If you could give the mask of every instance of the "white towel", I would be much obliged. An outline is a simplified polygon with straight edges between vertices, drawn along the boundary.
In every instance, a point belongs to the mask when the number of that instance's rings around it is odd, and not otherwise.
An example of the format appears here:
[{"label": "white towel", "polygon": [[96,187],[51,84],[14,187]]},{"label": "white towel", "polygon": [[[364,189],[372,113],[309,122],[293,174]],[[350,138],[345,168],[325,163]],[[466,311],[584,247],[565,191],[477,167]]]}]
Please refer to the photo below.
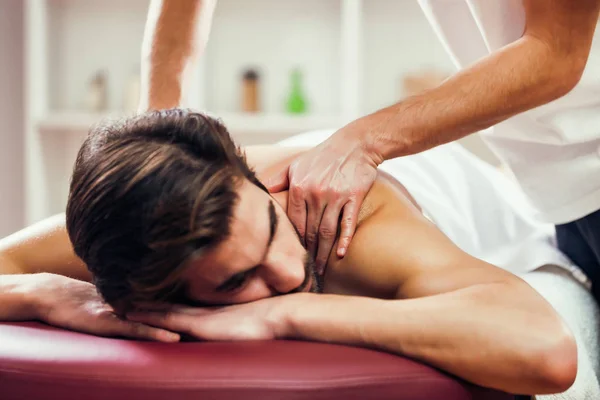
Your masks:
[{"label": "white towel", "polygon": [[600,373],[600,313],[598,305],[589,291],[564,270],[556,267],[547,266],[527,274],[522,277],[547,300],[557,311],[561,315],[573,332],[576,338],[578,347],[578,371],[575,383],[564,393],[552,395],[537,396],[536,400],[600,400],[600,387],[598,381],[598,377]]}]

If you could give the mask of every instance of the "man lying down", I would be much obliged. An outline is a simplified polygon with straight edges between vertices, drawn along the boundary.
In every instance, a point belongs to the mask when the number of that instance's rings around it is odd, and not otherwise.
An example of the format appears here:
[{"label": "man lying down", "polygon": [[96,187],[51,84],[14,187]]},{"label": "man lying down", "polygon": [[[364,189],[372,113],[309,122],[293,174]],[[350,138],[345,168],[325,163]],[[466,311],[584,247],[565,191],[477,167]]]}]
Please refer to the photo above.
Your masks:
[{"label": "man lying down", "polygon": [[[233,340],[291,338],[363,346],[412,357],[480,385],[520,394],[560,393],[571,386],[576,377],[578,354],[574,335],[553,307],[517,274],[546,274],[568,282],[564,295],[587,300],[587,289],[573,278],[578,271],[554,248],[547,227],[534,224],[518,206],[517,191],[506,178],[456,145],[446,145],[430,151],[383,164],[377,180],[361,208],[359,227],[345,258],[327,254],[324,277],[315,272],[314,255],[306,250],[286,215],[287,193],[269,194],[261,183],[277,166],[327,137],[324,131],[300,136],[278,146],[247,147],[244,157],[231,140],[224,125],[209,116],[181,109],[172,109],[104,123],[91,130],[76,160],[65,218],[59,216],[26,229],[0,241],[0,303],[1,320],[39,319],[55,325],[101,335],[137,336],[167,341],[179,340],[175,332],[206,340]],[[111,306],[101,304],[91,284],[83,281],[93,281],[104,300]],[[579,362],[588,362],[580,349]],[[127,320],[115,318],[113,309]]]}]

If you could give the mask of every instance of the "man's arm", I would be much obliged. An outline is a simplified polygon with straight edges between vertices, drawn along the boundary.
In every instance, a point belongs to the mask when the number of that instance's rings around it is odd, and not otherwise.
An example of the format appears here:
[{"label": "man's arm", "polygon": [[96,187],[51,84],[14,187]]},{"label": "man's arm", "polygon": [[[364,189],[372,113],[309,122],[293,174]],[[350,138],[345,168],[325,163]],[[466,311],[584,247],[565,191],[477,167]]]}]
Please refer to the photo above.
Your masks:
[{"label": "man's arm", "polygon": [[65,227],[65,215],[57,215],[26,228],[0,241],[0,321],[40,320],[55,326],[102,336],[117,336],[171,342],[179,340],[179,334],[118,318],[110,307],[99,296],[94,285],[89,283],[90,275],[84,263],[75,255]]},{"label": "man's arm", "polygon": [[46,272],[65,276],[84,281],[90,281],[90,274],[85,265],[75,254],[66,229],[64,214],[59,214],[25,228],[7,237],[0,240],[0,275],[13,274],[32,274]]},{"label": "man's arm", "polygon": [[300,294],[284,308],[290,325],[283,329],[293,338],[366,346],[404,355],[430,364],[474,383],[514,393],[533,394],[561,392],[571,386],[576,374],[577,356],[575,344],[570,332],[550,305],[526,283],[512,274],[470,256],[461,250],[411,206],[382,207],[362,224],[345,258],[328,267],[328,274],[342,274],[348,282],[365,283],[398,300],[383,300],[365,297]]},{"label": "man's arm", "polygon": [[[346,257],[329,265],[325,279],[326,290],[337,294],[345,291],[336,289],[352,287],[356,296],[329,294],[298,293],[268,298],[249,303],[213,308],[175,307],[167,312],[148,312],[127,314],[128,319],[187,334],[205,340],[239,340],[289,338],[370,347],[410,357],[430,364],[476,384],[514,393],[525,394],[557,393],[566,390],[574,381],[577,368],[577,351],[573,337],[551,306],[527,284],[512,274],[471,257],[460,250],[422,216],[408,201],[395,207],[373,205],[372,214],[364,220]],[[340,288],[334,287],[335,282],[344,282]],[[381,185],[375,185],[373,191],[381,190]]]},{"label": "man's arm", "polygon": [[[38,309],[37,302],[33,293],[38,277],[34,275],[10,274],[12,275],[0,275],[0,321],[30,320],[38,318]],[[0,257],[0,267],[4,267],[5,260]]]},{"label": "man's arm", "polygon": [[185,104],[186,92],[190,81],[189,76],[193,73],[192,69],[205,48],[208,40],[216,0],[179,0],[175,1],[159,0],[152,0],[149,8],[142,47],[141,66],[141,95],[139,107],[140,113],[149,109],[163,109],[177,107]]},{"label": "man's arm", "polygon": [[66,231],[64,215],[57,215],[22,230],[0,240],[0,320],[21,320],[34,318],[37,306],[37,298],[34,292],[46,278],[41,274],[46,273],[61,275],[89,282],[89,273],[83,263],[74,253]]}]

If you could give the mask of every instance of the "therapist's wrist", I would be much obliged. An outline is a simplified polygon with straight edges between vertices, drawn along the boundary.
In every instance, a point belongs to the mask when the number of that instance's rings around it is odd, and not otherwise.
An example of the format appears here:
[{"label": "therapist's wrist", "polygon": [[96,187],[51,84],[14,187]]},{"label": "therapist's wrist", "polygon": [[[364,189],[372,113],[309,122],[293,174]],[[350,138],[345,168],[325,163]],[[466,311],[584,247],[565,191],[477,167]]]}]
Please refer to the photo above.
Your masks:
[{"label": "therapist's wrist", "polygon": [[382,161],[418,153],[432,147],[428,135],[432,133],[431,126],[421,123],[419,111],[421,109],[420,104],[423,100],[415,97],[406,100],[388,107],[384,108],[362,118],[360,122],[363,126],[363,129],[366,133],[363,145],[368,153],[378,157]]},{"label": "therapist's wrist", "polygon": [[380,133],[377,129],[369,120],[370,115],[353,121],[345,126],[337,132],[336,137],[340,144],[362,154],[362,158],[366,159],[375,166],[379,165],[386,159],[384,156],[384,149],[379,140]]}]

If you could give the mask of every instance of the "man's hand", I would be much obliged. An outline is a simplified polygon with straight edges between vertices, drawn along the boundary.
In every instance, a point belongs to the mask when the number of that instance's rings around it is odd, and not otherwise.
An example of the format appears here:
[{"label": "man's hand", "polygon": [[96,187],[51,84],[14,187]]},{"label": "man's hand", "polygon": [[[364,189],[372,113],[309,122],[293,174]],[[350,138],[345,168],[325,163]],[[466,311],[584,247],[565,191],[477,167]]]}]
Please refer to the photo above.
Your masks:
[{"label": "man's hand", "polygon": [[127,314],[127,319],[133,321],[146,324],[189,335],[199,340],[225,341],[268,340],[286,337],[289,323],[287,318],[289,307],[294,305],[298,294],[274,297],[243,304],[218,307],[192,307],[175,305],[167,311],[137,312]]},{"label": "man's hand", "polygon": [[377,173],[377,167],[381,162],[380,158],[367,150],[360,138],[359,120],[339,130],[327,140],[308,152],[300,156],[267,182],[268,189],[273,192],[289,189],[288,215],[304,240],[307,248],[315,259],[318,272],[323,272],[340,227],[337,255],[343,258],[349,246],[357,225],[359,211],[363,201],[375,180]]},{"label": "man's hand", "polygon": [[93,284],[54,274],[38,274],[39,278],[32,289],[35,293],[37,315],[40,320],[55,326],[101,336],[118,336],[166,342],[175,342],[179,340],[179,335],[169,331],[121,319],[114,313],[112,308],[102,301]]}]

